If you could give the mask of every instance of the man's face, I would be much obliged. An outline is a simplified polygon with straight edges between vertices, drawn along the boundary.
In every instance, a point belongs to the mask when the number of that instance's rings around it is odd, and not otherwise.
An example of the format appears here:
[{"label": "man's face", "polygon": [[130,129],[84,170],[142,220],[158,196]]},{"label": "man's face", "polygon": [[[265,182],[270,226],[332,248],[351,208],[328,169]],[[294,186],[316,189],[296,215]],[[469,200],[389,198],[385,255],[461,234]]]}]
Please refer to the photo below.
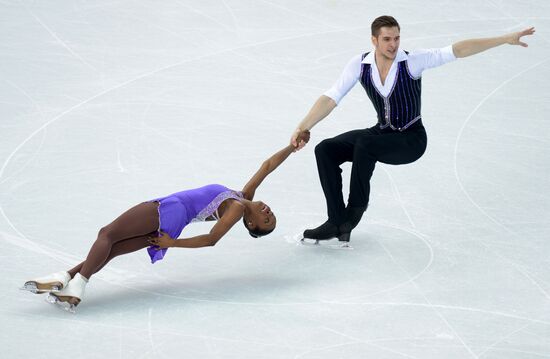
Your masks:
[{"label": "man's face", "polygon": [[398,27],[382,27],[377,37],[372,36],[371,38],[374,45],[377,53],[390,60],[394,60],[398,51],[400,43],[400,32]]}]

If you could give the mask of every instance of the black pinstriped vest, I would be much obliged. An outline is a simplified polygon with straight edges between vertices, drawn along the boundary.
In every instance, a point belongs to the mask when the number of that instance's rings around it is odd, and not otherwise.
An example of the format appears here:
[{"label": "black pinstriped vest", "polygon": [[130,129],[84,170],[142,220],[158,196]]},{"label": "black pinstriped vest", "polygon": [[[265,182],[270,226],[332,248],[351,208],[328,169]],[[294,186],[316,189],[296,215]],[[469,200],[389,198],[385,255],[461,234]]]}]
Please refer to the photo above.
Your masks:
[{"label": "black pinstriped vest", "polygon": [[[402,131],[406,129],[416,122],[421,119],[421,77],[416,78],[411,75],[408,68],[407,60],[398,62],[397,71],[395,81],[393,86],[387,97],[382,96],[374,84],[372,76],[372,69],[371,64],[362,63],[361,70],[360,81],[376,110],[380,128],[383,129],[389,127],[394,130]],[[363,60],[370,53],[364,53],[361,60]]]}]

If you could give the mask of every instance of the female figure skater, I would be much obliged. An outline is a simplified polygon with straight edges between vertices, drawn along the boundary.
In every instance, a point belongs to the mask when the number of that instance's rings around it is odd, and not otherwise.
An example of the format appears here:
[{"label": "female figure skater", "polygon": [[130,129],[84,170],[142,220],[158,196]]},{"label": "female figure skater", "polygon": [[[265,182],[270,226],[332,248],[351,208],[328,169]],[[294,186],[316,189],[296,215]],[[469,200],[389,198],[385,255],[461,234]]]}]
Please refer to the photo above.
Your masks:
[{"label": "female figure skater", "polygon": [[[163,258],[168,247],[198,248],[215,245],[241,218],[250,235],[257,238],[273,231],[276,224],[276,218],[269,206],[260,201],[252,201],[256,190],[265,178],[273,171],[297,148],[290,144],[267,159],[240,192],[232,190],[219,184],[212,184],[203,187],[176,193],[139,204],[131,208],[99,231],[98,237],[92,246],[85,261],[66,272],[62,271],[26,282],[22,289],[38,294],[50,292],[48,301],[61,305],[69,311],[74,312],[76,307],[82,300],[85,287],[90,277],[100,271],[112,258],[148,247],[148,253],[153,263]],[[197,221],[217,221],[208,234],[182,239],[176,239],[188,223]],[[301,145],[309,141],[309,131],[300,134],[299,141]]]}]

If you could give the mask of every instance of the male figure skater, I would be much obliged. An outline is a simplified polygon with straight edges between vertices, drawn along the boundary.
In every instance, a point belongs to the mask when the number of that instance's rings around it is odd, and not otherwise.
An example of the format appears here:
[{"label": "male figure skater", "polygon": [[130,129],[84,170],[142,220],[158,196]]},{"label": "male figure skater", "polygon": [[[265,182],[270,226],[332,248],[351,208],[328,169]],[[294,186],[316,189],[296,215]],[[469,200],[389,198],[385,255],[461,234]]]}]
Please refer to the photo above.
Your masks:
[{"label": "male figure skater", "polygon": [[[290,141],[299,151],[305,144],[297,144],[298,133],[311,129],[329,114],[358,81],[363,86],[377,113],[378,123],[370,128],[355,130],[324,140],[316,146],[315,153],[320,180],[327,204],[328,220],[317,228],[304,230],[304,238],[323,240],[337,237],[340,241],[348,242],[352,231],[359,222],[368,205],[370,187],[369,183],[377,161],[388,164],[397,165],[412,163],[422,156],[426,148],[427,138],[421,119],[421,75],[424,70],[442,65],[458,58],[467,57],[504,44],[527,46],[520,38],[534,33],[535,29],[531,28],[497,37],[464,40],[443,48],[407,52],[399,48],[400,42],[400,26],[392,16],[382,16],[375,19],[371,26],[371,39],[375,50],[354,56],[349,62],[335,84],[316,101],[306,116],[299,124]],[[343,199],[341,170],[340,165],[345,162],[352,162],[352,170],[347,208]]]}]

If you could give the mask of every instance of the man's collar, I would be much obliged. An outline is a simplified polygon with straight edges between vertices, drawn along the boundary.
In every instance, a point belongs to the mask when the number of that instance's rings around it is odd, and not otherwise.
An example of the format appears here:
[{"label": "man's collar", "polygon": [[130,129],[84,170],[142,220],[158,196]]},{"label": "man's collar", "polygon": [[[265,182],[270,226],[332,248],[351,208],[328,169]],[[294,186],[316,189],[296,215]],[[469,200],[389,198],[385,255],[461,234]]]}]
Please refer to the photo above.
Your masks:
[{"label": "man's collar", "polygon": [[[375,62],[375,50],[373,50],[363,59],[362,63],[367,64],[371,64]],[[396,62],[399,62],[404,61],[408,59],[408,56],[403,49],[399,49],[396,56]]]}]

